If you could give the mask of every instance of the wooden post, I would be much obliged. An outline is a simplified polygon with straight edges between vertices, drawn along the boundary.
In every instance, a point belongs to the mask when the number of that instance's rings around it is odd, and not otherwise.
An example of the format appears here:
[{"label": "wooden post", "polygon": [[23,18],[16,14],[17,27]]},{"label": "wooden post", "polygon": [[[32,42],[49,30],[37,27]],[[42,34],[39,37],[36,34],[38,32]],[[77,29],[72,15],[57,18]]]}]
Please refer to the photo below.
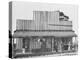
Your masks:
[{"label": "wooden post", "polygon": [[25,51],[25,40],[24,42],[25,39],[23,37],[23,47],[22,52],[24,55]]},{"label": "wooden post", "polygon": [[76,36],[75,38],[76,46],[75,47],[75,51],[78,51],[78,41]]},{"label": "wooden post", "polygon": [[54,39],[52,37],[52,51],[53,53],[54,45]]},{"label": "wooden post", "polygon": [[70,39],[68,44],[69,48],[68,46],[68,51],[71,51],[71,48],[72,38],[68,38]]},{"label": "wooden post", "polygon": [[61,44],[62,46],[62,41],[60,37],[59,44],[59,52],[62,52],[62,47]]},{"label": "wooden post", "polygon": [[68,47],[69,45],[68,50],[69,52],[70,50],[70,45],[71,45],[69,41]]},{"label": "wooden post", "polygon": [[70,41],[71,46],[70,44],[70,50],[72,50],[72,36],[71,38],[71,43]]},{"label": "wooden post", "polygon": [[15,54],[14,49],[14,38],[10,39],[13,41],[11,41],[12,45],[12,57],[13,59]]},{"label": "wooden post", "polygon": [[29,44],[29,48],[30,54],[32,51],[32,44],[31,46],[32,37],[30,37]]}]

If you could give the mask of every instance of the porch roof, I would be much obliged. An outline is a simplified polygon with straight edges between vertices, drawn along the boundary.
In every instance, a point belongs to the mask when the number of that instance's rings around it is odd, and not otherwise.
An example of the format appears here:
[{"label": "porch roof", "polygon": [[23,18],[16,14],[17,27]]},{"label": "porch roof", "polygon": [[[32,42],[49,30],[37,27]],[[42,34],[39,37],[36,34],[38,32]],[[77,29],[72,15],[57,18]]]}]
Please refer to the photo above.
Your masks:
[{"label": "porch roof", "polygon": [[13,36],[14,38],[21,37],[34,36],[48,36],[61,37],[71,37],[78,36],[72,31],[17,31],[15,32],[14,32]]}]

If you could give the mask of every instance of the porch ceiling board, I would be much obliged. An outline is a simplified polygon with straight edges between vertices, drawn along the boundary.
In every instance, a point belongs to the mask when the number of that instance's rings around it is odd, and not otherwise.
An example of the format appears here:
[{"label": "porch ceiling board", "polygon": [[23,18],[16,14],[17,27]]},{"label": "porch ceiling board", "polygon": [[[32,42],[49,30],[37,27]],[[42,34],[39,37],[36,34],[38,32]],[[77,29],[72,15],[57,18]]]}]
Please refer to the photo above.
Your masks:
[{"label": "porch ceiling board", "polygon": [[63,32],[57,31],[59,32],[51,31],[47,31],[41,32],[43,31],[38,32],[37,30],[37,32],[31,31],[18,31],[20,32],[15,32],[13,35],[14,39],[16,37],[21,37],[34,36],[48,36],[61,37],[70,37],[77,36],[75,33],[70,31],[71,32]]}]

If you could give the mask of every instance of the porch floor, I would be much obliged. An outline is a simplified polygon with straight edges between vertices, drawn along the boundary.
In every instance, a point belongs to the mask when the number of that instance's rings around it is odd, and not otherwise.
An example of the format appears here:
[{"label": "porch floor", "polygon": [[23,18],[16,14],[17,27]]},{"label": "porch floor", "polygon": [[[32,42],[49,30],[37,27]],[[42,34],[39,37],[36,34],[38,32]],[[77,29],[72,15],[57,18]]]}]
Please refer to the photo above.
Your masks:
[{"label": "porch floor", "polygon": [[13,58],[23,58],[30,57],[43,56],[49,56],[47,55],[52,56],[54,56],[58,55],[56,56],[60,55],[58,56],[69,55],[76,55],[77,53],[77,51],[69,51],[67,52],[48,52],[36,53],[26,52],[28,53],[17,53],[15,57]]}]

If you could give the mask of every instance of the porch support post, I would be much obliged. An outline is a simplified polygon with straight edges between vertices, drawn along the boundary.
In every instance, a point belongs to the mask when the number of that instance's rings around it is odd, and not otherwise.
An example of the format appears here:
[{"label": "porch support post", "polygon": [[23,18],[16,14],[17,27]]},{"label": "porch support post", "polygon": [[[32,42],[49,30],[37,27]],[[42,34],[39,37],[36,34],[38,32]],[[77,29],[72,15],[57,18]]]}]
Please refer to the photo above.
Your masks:
[{"label": "porch support post", "polygon": [[68,46],[68,51],[69,51],[73,50],[71,49],[72,41],[72,37],[71,37],[68,44],[69,48]]},{"label": "porch support post", "polygon": [[29,50],[31,54],[32,50],[32,46],[31,48],[32,44],[31,46],[32,37],[30,37],[29,44]]},{"label": "porch support post", "polygon": [[70,42],[71,46],[70,44],[70,49],[72,52],[72,37],[71,39],[71,44]]},{"label": "porch support post", "polygon": [[52,53],[54,49],[54,38],[52,38]]},{"label": "porch support post", "polygon": [[76,36],[75,38],[76,46],[75,47],[75,51],[79,50],[78,49],[78,41]]},{"label": "porch support post", "polygon": [[59,52],[62,52],[62,41],[60,37],[59,40]]},{"label": "porch support post", "polygon": [[22,53],[25,54],[25,42],[23,37],[23,44]]},{"label": "porch support post", "polygon": [[70,45],[71,45],[69,41],[68,47],[69,45],[68,50],[69,52],[70,50]]},{"label": "porch support post", "polygon": [[13,59],[15,54],[14,49],[14,38],[10,39],[13,41],[11,41],[12,47],[12,57]]}]

